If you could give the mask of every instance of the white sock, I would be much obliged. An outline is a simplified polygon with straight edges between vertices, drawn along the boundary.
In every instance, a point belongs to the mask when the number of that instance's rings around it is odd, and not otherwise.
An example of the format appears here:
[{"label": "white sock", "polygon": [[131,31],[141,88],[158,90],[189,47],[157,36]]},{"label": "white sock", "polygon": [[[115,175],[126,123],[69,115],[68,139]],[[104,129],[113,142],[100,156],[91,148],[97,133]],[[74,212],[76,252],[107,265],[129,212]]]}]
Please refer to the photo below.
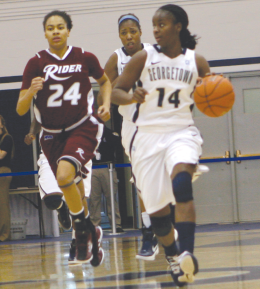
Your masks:
[{"label": "white sock", "polygon": [[72,230],[72,239],[76,239],[75,234],[75,230],[73,228]]},{"label": "white sock", "polygon": [[142,217],[142,220],[145,227],[148,228],[151,226],[151,223],[149,215],[145,212],[143,212],[141,213]]}]

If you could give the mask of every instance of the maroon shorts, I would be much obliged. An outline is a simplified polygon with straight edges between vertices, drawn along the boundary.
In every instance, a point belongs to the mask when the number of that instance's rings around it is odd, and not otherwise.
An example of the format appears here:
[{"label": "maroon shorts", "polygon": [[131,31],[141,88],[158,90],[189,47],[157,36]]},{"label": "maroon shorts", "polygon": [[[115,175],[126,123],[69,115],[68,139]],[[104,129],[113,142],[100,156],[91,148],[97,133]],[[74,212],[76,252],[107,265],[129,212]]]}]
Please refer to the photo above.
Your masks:
[{"label": "maroon shorts", "polygon": [[101,140],[103,131],[103,124],[97,121],[95,117],[92,116],[83,123],[74,129],[69,131],[65,131],[60,133],[52,133],[44,131],[40,139],[41,146],[44,153],[47,158],[53,172],[56,177],[57,168],[59,160],[65,159],[72,163],[75,167],[78,175],[82,175],[83,179],[88,172],[84,165],[90,160],[94,157],[95,152]]}]

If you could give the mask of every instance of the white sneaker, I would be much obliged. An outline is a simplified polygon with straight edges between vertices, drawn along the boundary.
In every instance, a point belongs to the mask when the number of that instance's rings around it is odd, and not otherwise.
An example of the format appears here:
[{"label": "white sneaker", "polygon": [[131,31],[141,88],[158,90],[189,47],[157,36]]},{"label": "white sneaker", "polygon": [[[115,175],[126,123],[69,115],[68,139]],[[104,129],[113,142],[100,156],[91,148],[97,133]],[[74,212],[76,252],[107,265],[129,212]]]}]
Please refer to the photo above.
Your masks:
[{"label": "white sneaker", "polygon": [[199,271],[198,262],[195,256],[187,251],[184,251],[179,257],[178,255],[178,260],[180,265],[181,271],[182,269],[183,275],[178,276],[178,280],[181,282],[185,282],[190,283],[194,282],[194,277],[198,272]]},{"label": "white sneaker", "polygon": [[174,229],[174,238],[176,242],[178,239],[178,233],[176,229]]},{"label": "white sneaker", "polygon": [[198,262],[195,256],[187,251],[186,251],[181,254],[182,255],[176,256],[166,256],[166,259],[171,269],[171,274],[176,285],[180,287],[184,286],[188,283],[193,283],[195,278],[194,279],[194,275],[198,273],[199,269],[198,266]]}]

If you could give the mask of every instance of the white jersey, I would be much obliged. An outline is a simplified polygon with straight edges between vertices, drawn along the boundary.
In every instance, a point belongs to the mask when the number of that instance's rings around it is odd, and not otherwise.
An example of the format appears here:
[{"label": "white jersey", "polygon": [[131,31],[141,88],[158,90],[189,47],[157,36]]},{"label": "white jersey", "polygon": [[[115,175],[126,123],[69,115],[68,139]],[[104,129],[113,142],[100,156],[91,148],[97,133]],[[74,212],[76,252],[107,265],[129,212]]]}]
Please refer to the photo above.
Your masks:
[{"label": "white jersey", "polygon": [[160,46],[155,45],[144,48],[147,52],[147,58],[140,78],[140,82],[143,88],[148,91],[148,95],[145,96],[145,102],[137,106],[137,111],[134,113],[137,117],[135,123],[138,127],[142,127],[146,129],[152,128],[154,130],[174,130],[181,127],[195,124],[192,118],[191,107],[194,103],[192,96],[198,76],[198,74],[195,57],[195,51],[188,49],[183,49],[183,53],[172,59],[167,56],[160,51]]},{"label": "white jersey", "polygon": [[[124,47],[123,47],[116,50],[115,51],[118,57],[117,65],[118,69],[118,75],[121,75],[124,69],[126,64],[130,61],[131,57],[126,51]],[[135,113],[137,104],[133,103],[135,104],[125,105],[123,105],[119,106],[119,112],[123,117],[124,119],[132,122],[134,113]],[[143,43],[141,47],[145,48],[151,45],[148,43]]]}]

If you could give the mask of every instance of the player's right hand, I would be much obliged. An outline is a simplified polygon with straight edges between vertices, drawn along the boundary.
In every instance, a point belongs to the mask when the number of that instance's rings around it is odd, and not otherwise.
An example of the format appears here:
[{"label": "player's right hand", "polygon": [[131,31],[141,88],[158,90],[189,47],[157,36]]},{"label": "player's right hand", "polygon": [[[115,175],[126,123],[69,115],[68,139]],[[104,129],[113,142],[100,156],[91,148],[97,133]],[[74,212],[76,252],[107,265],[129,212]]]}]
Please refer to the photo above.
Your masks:
[{"label": "player's right hand", "polygon": [[145,95],[149,93],[145,90],[145,89],[141,87],[137,87],[134,92],[132,97],[132,101],[136,103],[144,103],[145,101]]},{"label": "player's right hand", "polygon": [[29,133],[25,136],[24,141],[27,145],[30,145],[32,142],[36,137],[33,133]]},{"label": "player's right hand", "polygon": [[104,122],[108,121],[110,118],[110,107],[105,105],[100,105],[102,106],[99,106],[98,110],[97,114],[98,112],[98,117]]},{"label": "player's right hand", "polygon": [[29,89],[32,92],[30,93],[36,94],[38,91],[43,89],[44,78],[40,77],[35,77],[37,78],[33,78],[31,82],[31,85]]}]

